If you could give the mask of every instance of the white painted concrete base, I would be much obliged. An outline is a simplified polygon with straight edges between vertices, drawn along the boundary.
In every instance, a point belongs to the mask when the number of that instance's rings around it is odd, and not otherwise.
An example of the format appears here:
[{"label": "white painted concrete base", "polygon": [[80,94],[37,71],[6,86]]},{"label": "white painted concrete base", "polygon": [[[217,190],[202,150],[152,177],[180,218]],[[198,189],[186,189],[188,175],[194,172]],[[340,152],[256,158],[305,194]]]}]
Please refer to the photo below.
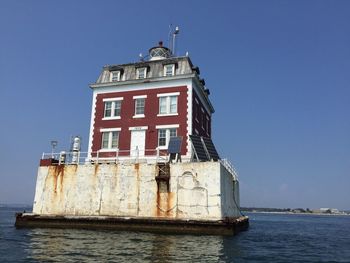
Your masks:
[{"label": "white painted concrete base", "polygon": [[156,164],[98,164],[47,166],[39,167],[37,179],[36,190],[33,209],[33,213],[43,215],[111,216],[150,217],[159,217],[201,220],[219,220],[229,217],[239,217],[239,188],[238,181],[233,181],[233,176],[218,162],[203,162],[199,163],[183,163],[171,164],[169,185],[164,181],[156,181],[157,169]]}]

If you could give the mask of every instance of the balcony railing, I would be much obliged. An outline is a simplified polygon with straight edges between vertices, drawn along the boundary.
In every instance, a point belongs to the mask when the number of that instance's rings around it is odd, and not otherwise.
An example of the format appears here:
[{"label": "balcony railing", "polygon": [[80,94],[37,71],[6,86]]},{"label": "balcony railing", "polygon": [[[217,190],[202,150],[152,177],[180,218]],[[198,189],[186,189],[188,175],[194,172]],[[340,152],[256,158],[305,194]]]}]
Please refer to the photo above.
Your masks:
[{"label": "balcony railing", "polygon": [[[59,153],[43,153],[41,159],[51,159],[51,165],[68,164],[84,164],[115,163],[165,163],[169,161],[168,153],[167,150],[162,150],[155,148],[157,149],[133,150],[104,150],[89,152],[74,151],[70,152],[66,152],[62,151]],[[229,171],[233,178],[233,180],[238,180],[238,175],[234,167],[231,162],[227,159],[220,159],[219,162]],[[189,158],[182,161],[188,162],[192,160]]]},{"label": "balcony railing", "polygon": [[220,159],[219,162],[232,174],[233,178],[234,181],[238,180],[238,174],[235,169],[232,163],[227,159]]},{"label": "balcony railing", "polygon": [[88,152],[75,151],[69,152],[62,151],[59,153],[43,153],[41,159],[51,159],[55,161],[51,164],[72,164],[103,163],[119,163],[123,162],[134,163],[164,163],[168,161],[168,154],[166,150],[155,149],[135,150],[104,150]]}]

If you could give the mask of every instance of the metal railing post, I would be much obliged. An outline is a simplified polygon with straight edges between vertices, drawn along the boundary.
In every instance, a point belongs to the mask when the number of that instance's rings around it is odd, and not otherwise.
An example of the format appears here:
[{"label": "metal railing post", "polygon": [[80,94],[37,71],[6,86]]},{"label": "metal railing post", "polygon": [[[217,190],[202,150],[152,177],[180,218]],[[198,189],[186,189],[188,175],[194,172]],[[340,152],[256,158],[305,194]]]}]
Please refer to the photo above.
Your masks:
[{"label": "metal railing post", "polygon": [[156,163],[160,162],[159,161],[160,155],[160,150],[158,146],[156,149]]},{"label": "metal railing post", "polygon": [[115,163],[117,164],[118,163],[119,149],[118,147],[116,150],[116,154]]},{"label": "metal railing post", "polygon": [[138,163],[139,157],[139,149],[137,145],[136,148],[136,161],[134,162]]}]

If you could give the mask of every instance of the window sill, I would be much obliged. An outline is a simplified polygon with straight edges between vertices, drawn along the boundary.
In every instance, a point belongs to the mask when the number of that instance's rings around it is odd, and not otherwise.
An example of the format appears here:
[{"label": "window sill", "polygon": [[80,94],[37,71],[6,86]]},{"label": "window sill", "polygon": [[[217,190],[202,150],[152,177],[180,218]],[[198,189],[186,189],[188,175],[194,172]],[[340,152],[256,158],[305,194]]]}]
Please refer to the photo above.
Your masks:
[{"label": "window sill", "polygon": [[145,118],[145,115],[144,114],[140,115],[142,114],[138,115],[134,115],[133,118]]},{"label": "window sill", "polygon": [[101,119],[103,120],[114,120],[121,119],[121,117],[120,116],[117,116],[113,117],[105,117]]},{"label": "window sill", "polygon": [[160,150],[166,150],[169,148],[166,146],[158,146],[157,148]]},{"label": "window sill", "polygon": [[176,116],[179,114],[177,113],[170,113],[168,114],[157,114],[158,117],[165,116]]},{"label": "window sill", "polygon": [[119,150],[116,148],[109,148],[107,149],[101,149],[97,152],[115,152]]}]

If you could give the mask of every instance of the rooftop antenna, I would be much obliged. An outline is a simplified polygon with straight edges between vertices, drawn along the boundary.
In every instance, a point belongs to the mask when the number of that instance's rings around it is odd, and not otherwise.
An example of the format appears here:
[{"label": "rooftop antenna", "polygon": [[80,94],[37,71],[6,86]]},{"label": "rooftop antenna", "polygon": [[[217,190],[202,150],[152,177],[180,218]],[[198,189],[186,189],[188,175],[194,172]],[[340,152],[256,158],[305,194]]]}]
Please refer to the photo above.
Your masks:
[{"label": "rooftop antenna", "polygon": [[175,50],[176,45],[175,47],[176,41],[176,36],[179,34],[180,30],[179,32],[179,28],[180,27],[176,26],[174,32],[173,31],[172,42],[172,50],[173,56],[176,56],[176,48]]},{"label": "rooftop antenna", "polygon": [[169,25],[168,41],[168,46],[171,52],[172,50],[172,24]]}]

